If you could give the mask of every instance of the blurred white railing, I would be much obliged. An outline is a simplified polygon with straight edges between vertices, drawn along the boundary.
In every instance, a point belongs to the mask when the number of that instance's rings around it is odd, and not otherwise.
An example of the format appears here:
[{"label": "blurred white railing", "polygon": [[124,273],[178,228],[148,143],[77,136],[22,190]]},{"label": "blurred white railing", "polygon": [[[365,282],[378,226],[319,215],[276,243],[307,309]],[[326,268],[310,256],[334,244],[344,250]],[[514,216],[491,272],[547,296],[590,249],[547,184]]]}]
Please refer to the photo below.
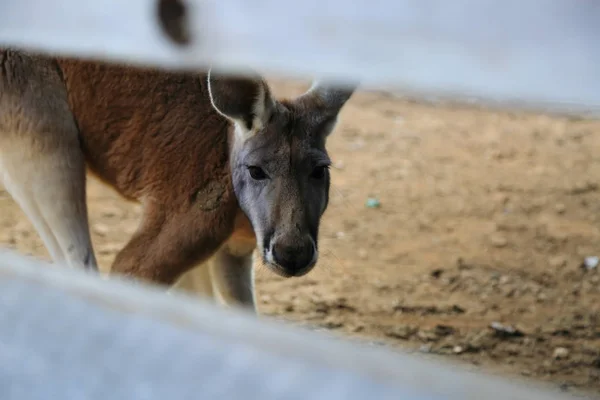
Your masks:
[{"label": "blurred white railing", "polygon": [[265,0],[185,0],[180,25],[170,22],[165,25],[180,27],[189,40],[185,46],[168,38],[159,17],[158,4],[173,4],[181,0],[113,0],[91,1],[69,0],[21,0],[0,2],[0,45],[13,45],[65,54],[115,60],[175,68],[204,68],[211,64],[223,70],[246,71],[248,67],[264,72],[296,77],[317,76],[361,82],[364,88],[393,88],[416,96],[433,95],[459,99],[476,98],[494,105],[597,115],[600,108],[600,23],[600,3],[595,0],[351,0],[307,0],[297,1]]},{"label": "blurred white railing", "polygon": [[5,400],[164,400],[168,399],[289,400],[388,400],[555,400],[572,398],[473,373],[444,363],[439,364],[417,357],[326,336],[321,333],[293,327],[231,309],[225,309],[175,293],[168,295],[155,288],[116,279],[107,280],[79,271],[53,266],[4,251],[0,253],[0,399]]}]

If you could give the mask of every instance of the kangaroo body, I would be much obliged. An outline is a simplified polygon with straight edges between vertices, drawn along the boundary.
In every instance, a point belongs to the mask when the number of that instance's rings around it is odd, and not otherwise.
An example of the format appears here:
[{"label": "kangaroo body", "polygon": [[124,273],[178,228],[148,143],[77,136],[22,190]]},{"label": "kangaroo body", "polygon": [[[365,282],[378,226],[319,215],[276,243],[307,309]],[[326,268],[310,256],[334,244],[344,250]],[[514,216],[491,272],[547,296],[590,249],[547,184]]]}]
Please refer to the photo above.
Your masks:
[{"label": "kangaroo body", "polygon": [[[213,261],[202,274],[206,290],[226,304],[236,303],[254,307],[254,293],[252,281],[252,254],[258,243],[268,264],[278,273],[291,277],[306,266],[309,270],[316,260],[303,261],[297,265],[294,260],[309,260],[308,241],[316,253],[316,234],[314,228],[326,206],[319,203],[314,212],[305,211],[299,202],[318,186],[319,179],[314,179],[315,159],[306,160],[302,152],[325,151],[315,132],[325,137],[333,127],[333,120],[351,92],[317,91],[311,91],[295,101],[279,102],[271,98],[265,82],[259,78],[211,77],[207,75],[154,70],[79,60],[44,57],[11,50],[0,50],[0,176],[4,185],[31,220],[55,261],[63,261],[74,267],[98,269],[90,238],[85,193],[86,169],[126,198],[143,204],[143,215],[138,229],[129,242],[117,255],[110,271],[171,286],[185,272],[213,257]],[[306,177],[299,178],[297,165],[284,166],[283,160],[296,153],[307,168]],[[282,212],[282,197],[286,192],[301,196],[289,212]],[[279,147],[267,148],[259,142],[267,140],[271,143],[280,141]],[[328,181],[318,189],[328,191]],[[314,186],[301,188],[308,181]]]}]

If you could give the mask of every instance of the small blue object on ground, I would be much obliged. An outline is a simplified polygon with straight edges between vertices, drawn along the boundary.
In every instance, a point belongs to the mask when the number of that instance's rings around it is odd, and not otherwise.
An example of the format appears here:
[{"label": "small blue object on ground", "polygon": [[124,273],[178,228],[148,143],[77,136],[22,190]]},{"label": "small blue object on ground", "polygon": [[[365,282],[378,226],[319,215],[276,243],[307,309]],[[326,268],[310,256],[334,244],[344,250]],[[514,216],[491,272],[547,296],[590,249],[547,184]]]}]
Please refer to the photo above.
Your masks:
[{"label": "small blue object on ground", "polygon": [[381,205],[380,201],[378,199],[374,198],[368,198],[366,202],[366,207],[371,208],[379,208]]}]

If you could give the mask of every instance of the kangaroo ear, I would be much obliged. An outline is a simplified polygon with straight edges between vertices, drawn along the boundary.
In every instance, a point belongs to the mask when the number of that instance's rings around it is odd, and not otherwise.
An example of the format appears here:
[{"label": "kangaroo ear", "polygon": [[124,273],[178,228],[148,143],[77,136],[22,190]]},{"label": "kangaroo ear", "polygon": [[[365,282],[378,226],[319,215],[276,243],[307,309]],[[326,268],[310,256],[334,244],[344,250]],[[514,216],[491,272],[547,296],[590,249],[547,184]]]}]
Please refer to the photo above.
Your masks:
[{"label": "kangaroo ear", "polygon": [[297,102],[301,103],[304,108],[319,116],[324,123],[324,129],[322,134],[326,136],[333,131],[337,122],[338,115],[342,108],[352,95],[357,88],[357,84],[347,85],[335,85],[323,82],[316,81],[307,92],[296,99]]},{"label": "kangaroo ear", "polygon": [[249,76],[218,75],[211,71],[209,71],[207,79],[211,103],[215,110],[236,124],[236,128],[245,136],[252,135],[262,130],[266,124],[274,108],[274,101],[267,84],[263,79],[255,75]]}]

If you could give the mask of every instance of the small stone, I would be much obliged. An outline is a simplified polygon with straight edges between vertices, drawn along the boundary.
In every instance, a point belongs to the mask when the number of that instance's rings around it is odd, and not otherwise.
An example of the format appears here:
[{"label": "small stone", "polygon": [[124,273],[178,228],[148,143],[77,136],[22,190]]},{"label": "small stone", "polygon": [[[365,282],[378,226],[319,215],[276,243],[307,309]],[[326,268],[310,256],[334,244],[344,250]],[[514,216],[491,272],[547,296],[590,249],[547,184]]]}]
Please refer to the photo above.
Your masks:
[{"label": "small stone", "polygon": [[368,198],[366,202],[366,207],[369,208],[379,208],[381,205],[380,201],[378,199],[374,198]]},{"label": "small stone", "polygon": [[570,192],[575,195],[583,194],[596,191],[598,188],[598,184],[590,182],[579,182],[574,185]]},{"label": "small stone", "polygon": [[328,321],[324,323],[320,326],[326,329],[331,329],[329,330],[337,329],[343,327],[343,323],[338,322],[334,321]]},{"label": "small stone", "polygon": [[559,203],[555,205],[555,211],[559,214],[563,214],[566,210],[566,206],[564,204],[560,203]]},{"label": "small stone", "polygon": [[433,331],[426,330],[422,330],[417,333],[417,337],[423,341],[429,342],[433,342],[439,340],[439,337],[437,333]]},{"label": "small stone", "polygon": [[460,354],[464,352],[464,348],[461,346],[454,346],[453,349],[453,353],[458,354]]},{"label": "small stone", "polygon": [[554,350],[553,354],[553,358],[557,360],[565,359],[568,358],[569,354],[570,353],[568,349],[563,347],[558,347]]},{"label": "small stone", "polygon": [[490,327],[494,332],[497,337],[503,338],[516,337],[520,337],[525,336],[523,332],[512,326],[502,324],[498,322],[491,322]]},{"label": "small stone", "polygon": [[442,275],[444,271],[443,269],[436,269],[432,271],[430,275],[432,275],[430,276],[436,279],[439,279]]},{"label": "small stone", "polygon": [[441,336],[442,337],[451,335],[455,333],[457,331],[452,326],[444,325],[439,324],[441,325],[436,325],[434,331],[437,336]]},{"label": "small stone", "polygon": [[387,290],[391,289],[391,287],[388,282],[380,281],[382,280],[378,280],[374,283],[374,287],[379,290]]},{"label": "small stone", "polygon": [[403,340],[407,340],[412,337],[416,332],[417,334],[417,329],[413,327],[400,325],[398,326],[390,327],[385,331],[385,335],[389,337]]},{"label": "small stone", "polygon": [[543,293],[539,293],[537,296],[538,303],[539,302],[545,302],[547,299],[547,295]]},{"label": "small stone", "polygon": [[100,236],[104,236],[109,232],[109,228],[106,225],[102,224],[96,224],[95,226],[94,224],[93,232],[98,235]]},{"label": "small stone", "polygon": [[600,258],[596,256],[590,256],[585,258],[583,262],[582,267],[587,270],[591,270],[595,269],[598,265],[600,261]]},{"label": "small stone", "polygon": [[289,312],[293,312],[295,308],[294,309],[294,305],[290,304],[286,306],[284,310],[289,313]]},{"label": "small stone", "polygon": [[261,295],[260,298],[261,302],[266,303],[270,303],[272,299],[272,296],[270,295]]},{"label": "small stone", "polygon": [[498,248],[502,248],[507,246],[508,244],[508,242],[506,238],[502,236],[498,235],[493,235],[490,239],[491,244],[495,247]]}]

